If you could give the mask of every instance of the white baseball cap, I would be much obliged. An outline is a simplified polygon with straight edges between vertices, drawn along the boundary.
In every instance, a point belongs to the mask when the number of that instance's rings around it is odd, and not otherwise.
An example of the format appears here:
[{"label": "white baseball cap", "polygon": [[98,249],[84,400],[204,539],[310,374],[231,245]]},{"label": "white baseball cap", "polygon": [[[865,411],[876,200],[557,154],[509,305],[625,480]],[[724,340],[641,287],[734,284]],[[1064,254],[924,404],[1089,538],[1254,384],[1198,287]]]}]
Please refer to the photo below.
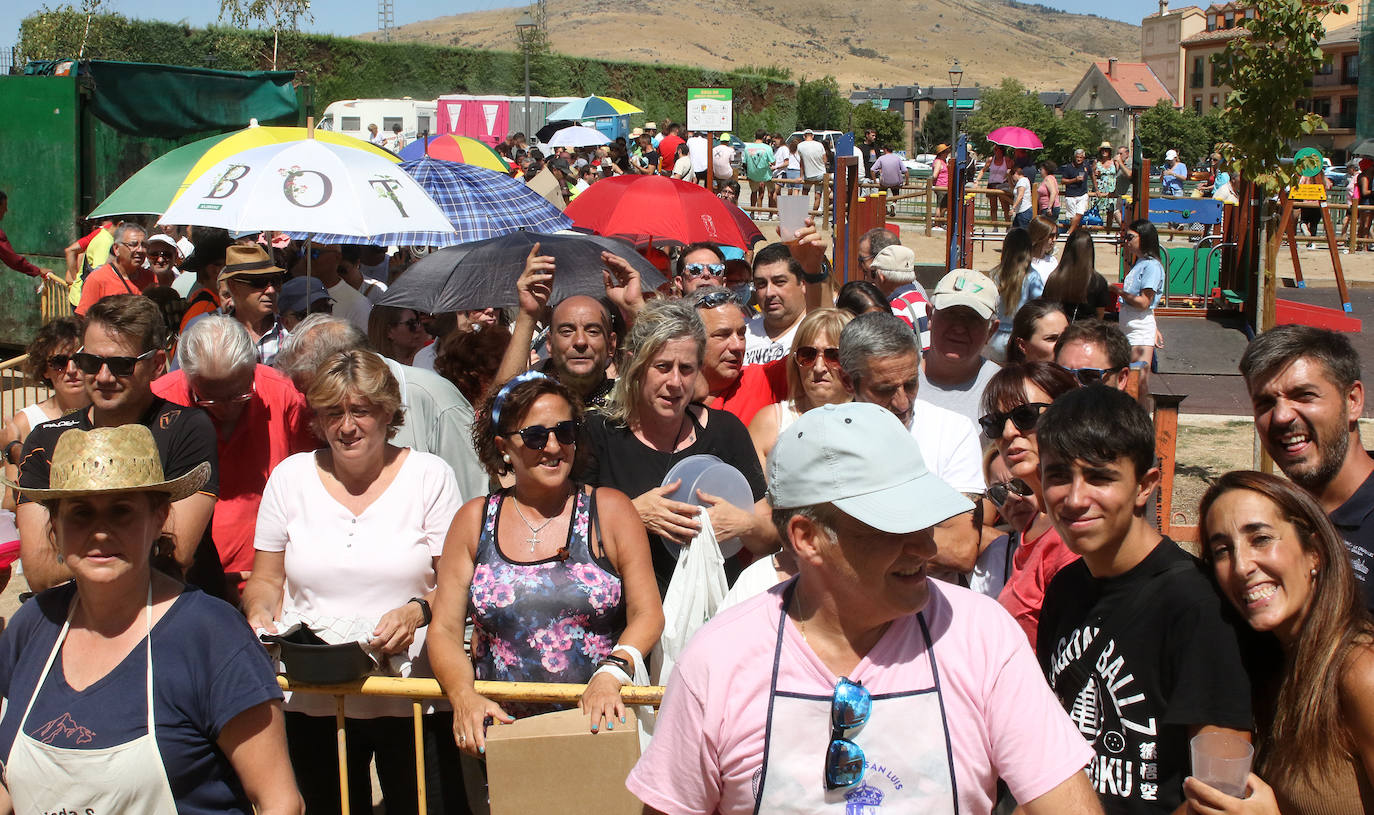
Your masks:
[{"label": "white baseball cap", "polygon": [[781,433],[768,460],[770,504],[779,510],[831,503],[847,515],[875,529],[892,534],[904,534],[926,529],[974,508],[972,502],[928,470],[915,439],[901,421],[887,409],[869,402],[819,406],[805,413]]},{"label": "white baseball cap", "polygon": [[1176,150],[1171,149],[1166,152],[1165,157],[1166,160],[1175,160],[1178,158],[1178,154]]},{"label": "white baseball cap", "polygon": [[992,317],[998,308],[999,294],[996,284],[986,275],[971,269],[954,269],[941,278],[930,298],[931,305],[937,310],[960,306],[965,306],[971,308],[985,319]]}]

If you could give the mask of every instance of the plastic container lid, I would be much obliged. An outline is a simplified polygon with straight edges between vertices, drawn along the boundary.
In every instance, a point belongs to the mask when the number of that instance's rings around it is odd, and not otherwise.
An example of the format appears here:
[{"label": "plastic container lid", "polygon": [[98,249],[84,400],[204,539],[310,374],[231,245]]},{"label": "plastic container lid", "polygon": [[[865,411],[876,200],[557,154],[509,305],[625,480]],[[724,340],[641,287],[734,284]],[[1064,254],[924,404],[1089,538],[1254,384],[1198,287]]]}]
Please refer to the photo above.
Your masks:
[{"label": "plastic container lid", "polygon": [[[754,502],[752,490],[746,478],[735,468],[713,455],[699,454],[681,460],[669,470],[662,484],[667,485],[681,478],[681,485],[665,497],[697,506],[705,505],[697,495],[698,491],[720,497],[734,506],[753,512]],[[718,541],[722,556],[727,558],[736,554],[742,547],[742,542],[737,538]],[[675,547],[676,553],[680,556],[682,547]]]}]

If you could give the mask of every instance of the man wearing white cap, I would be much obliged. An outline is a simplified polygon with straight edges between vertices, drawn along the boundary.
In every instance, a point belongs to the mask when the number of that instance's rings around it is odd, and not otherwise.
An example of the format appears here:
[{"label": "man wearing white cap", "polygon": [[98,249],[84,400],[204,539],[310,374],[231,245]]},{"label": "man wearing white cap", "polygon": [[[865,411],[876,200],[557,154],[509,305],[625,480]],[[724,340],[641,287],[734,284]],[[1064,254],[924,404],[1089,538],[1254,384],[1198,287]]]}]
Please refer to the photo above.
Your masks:
[{"label": "man wearing white cap", "polygon": [[883,227],[877,227],[861,236],[859,244],[859,264],[865,267],[872,281],[888,298],[893,312],[919,334],[921,349],[928,347],[930,340],[929,324],[927,312],[928,299],[924,289],[916,280],[914,251],[897,243],[897,237]]},{"label": "man wearing white cap", "polygon": [[979,416],[983,389],[1000,367],[981,355],[989,338],[995,334],[999,322],[996,316],[999,296],[996,284],[986,275],[970,269],[955,269],[944,276],[936,286],[927,309],[930,322],[930,343],[921,372],[921,398],[974,420]]},{"label": "man wearing white cap", "polygon": [[[768,463],[774,522],[797,558],[798,576],[717,616],[693,637],[672,675],[650,746],[626,781],[651,813],[855,812],[990,813],[1000,777],[1028,814],[1101,812],[1082,770],[1093,754],[1044,684],[1023,633],[994,602],[961,588],[935,583],[925,573],[936,548],[930,531],[935,524],[971,508],[968,501],[927,470],[915,442],[896,417],[875,404],[826,405],[806,413],[781,435]],[[910,465],[903,468],[873,466],[895,454]]]},{"label": "man wearing white cap", "polygon": [[1182,182],[1188,178],[1187,166],[1179,159],[1179,155],[1176,150],[1171,149],[1166,152],[1164,165],[1161,176],[1161,190],[1164,195],[1178,196],[1183,194]]}]

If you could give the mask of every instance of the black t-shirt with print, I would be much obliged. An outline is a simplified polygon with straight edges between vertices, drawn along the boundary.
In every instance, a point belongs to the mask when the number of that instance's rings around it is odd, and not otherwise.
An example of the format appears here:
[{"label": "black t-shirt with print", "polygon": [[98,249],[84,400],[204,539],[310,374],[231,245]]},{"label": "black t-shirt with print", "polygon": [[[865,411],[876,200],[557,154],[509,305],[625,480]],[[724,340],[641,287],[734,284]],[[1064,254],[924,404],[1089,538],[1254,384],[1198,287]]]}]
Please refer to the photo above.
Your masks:
[{"label": "black t-shirt with print", "polygon": [[[218,464],[216,432],[208,415],[200,409],[181,406],[155,396],[153,401],[139,422],[149,428],[156,444],[166,479],[173,479],[184,475],[202,462],[210,463],[210,476],[200,492],[218,497]],[[92,430],[88,409],[37,425],[26,437],[20,466],[19,483],[22,488],[44,489],[49,487],[52,454],[59,437],[69,429]],[[214,523],[208,522],[196,552],[194,561],[187,575],[187,582],[216,597],[227,598],[223,570],[210,533]],[[20,493],[20,504],[29,501]]]},{"label": "black t-shirt with print", "polygon": [[[1241,730],[1251,729],[1251,690],[1243,665],[1235,618],[1203,572],[1203,565],[1165,537],[1139,565],[1119,577],[1095,579],[1082,560],[1062,568],[1047,588],[1035,648],[1043,671],[1068,714],[1097,753],[1087,771],[1108,815],[1171,812],[1182,803],[1182,780],[1189,772],[1188,730],[1191,726],[1213,725]],[[1111,610],[1129,605],[1124,618]]]}]

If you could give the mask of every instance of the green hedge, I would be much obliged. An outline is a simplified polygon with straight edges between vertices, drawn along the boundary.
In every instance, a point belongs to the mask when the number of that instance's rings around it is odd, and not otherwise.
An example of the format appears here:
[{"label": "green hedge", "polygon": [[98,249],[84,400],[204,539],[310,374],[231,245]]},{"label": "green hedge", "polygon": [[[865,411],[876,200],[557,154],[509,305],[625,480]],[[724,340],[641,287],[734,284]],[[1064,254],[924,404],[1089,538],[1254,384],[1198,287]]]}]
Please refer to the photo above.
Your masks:
[{"label": "green hedge", "polygon": [[[346,38],[285,32],[279,43],[278,67],[297,70],[314,89],[313,111],[317,114],[337,99],[411,96],[418,99],[453,93],[517,95],[523,91],[523,57],[518,53],[405,43],[380,43]],[[698,68],[595,60],[540,53],[531,60],[531,93],[544,96],[575,96],[601,94],[625,99],[646,110],[642,120],[682,120],[688,87],[722,86],[734,88],[736,130],[747,135],[759,128],[789,133],[796,125],[796,83],[770,76],[717,72]],[[201,30],[165,22],[130,20],[118,14],[93,17],[84,45],[86,57],[239,70],[270,69],[273,43],[271,31],[249,31],[213,26]],[[19,46],[22,60],[68,58],[80,51],[87,18],[69,9],[36,13],[22,20]]]}]

